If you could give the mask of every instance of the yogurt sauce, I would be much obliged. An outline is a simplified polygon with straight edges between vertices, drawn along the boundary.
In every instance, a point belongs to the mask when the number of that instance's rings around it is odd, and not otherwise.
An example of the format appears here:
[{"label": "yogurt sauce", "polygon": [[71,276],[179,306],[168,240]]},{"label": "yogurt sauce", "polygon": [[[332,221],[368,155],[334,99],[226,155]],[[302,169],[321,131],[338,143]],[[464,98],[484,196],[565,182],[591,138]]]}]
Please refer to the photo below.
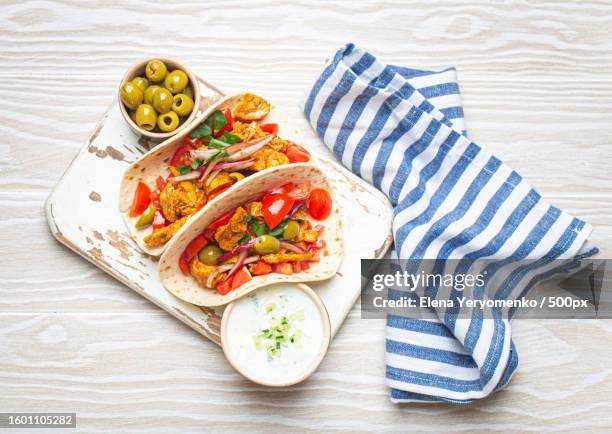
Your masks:
[{"label": "yogurt sauce", "polygon": [[325,322],[329,320],[324,317],[310,295],[293,284],[276,284],[250,293],[235,302],[227,319],[224,346],[227,356],[237,369],[253,381],[279,385],[300,381],[302,376],[315,368],[327,346],[329,337],[325,333]]}]

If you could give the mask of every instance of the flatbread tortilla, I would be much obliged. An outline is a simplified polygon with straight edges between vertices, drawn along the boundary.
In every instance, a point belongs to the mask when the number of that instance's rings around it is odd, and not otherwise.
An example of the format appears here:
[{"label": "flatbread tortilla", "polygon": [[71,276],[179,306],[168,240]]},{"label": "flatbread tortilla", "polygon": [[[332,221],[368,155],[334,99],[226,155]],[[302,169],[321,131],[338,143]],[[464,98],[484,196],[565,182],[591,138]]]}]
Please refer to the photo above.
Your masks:
[{"label": "flatbread tortilla", "polygon": [[[212,200],[205,209],[190,218],[183,228],[170,240],[160,260],[159,267],[161,281],[166,289],[180,299],[199,306],[218,306],[226,304],[262,286],[280,282],[308,282],[324,280],[334,276],[341,264],[344,251],[341,215],[331,185],[321,170],[311,163],[297,163],[274,167],[250,176],[247,182],[239,183],[226,193]],[[287,182],[299,183],[310,182],[313,189],[318,187],[326,189],[331,193],[333,202],[331,214],[326,220],[313,222],[325,226],[321,237],[324,241],[324,246],[320,251],[320,262],[310,262],[310,269],[289,275],[274,273],[261,276],[253,276],[253,279],[225,295],[221,295],[214,289],[208,289],[199,285],[193,277],[182,274],[178,262],[180,256],[188,244],[211,223],[224,214],[259,197],[268,191]]]}]

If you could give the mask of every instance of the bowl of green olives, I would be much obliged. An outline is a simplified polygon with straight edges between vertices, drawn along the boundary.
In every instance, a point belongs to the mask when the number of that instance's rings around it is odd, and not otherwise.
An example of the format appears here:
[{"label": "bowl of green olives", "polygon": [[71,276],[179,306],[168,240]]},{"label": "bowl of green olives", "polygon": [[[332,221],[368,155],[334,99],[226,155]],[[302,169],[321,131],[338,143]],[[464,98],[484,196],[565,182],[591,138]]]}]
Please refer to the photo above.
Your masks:
[{"label": "bowl of green olives", "polygon": [[196,78],[185,66],[174,60],[163,58],[157,58],[142,61],[134,65],[125,75],[119,87],[119,97],[121,112],[132,129],[137,133],[150,138],[159,139],[165,139],[174,135],[194,119],[198,110],[200,95]]}]

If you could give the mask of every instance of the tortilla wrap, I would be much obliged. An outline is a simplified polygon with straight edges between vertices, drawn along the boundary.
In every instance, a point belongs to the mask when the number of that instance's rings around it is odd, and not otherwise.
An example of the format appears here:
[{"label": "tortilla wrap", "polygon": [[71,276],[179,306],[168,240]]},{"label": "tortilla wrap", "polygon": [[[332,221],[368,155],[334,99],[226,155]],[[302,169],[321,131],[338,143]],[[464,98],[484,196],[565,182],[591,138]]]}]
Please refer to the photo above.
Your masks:
[{"label": "tortilla wrap", "polygon": [[[243,93],[223,98],[211,106],[177,135],[163,142],[132,163],[125,172],[120,188],[120,202],[119,207],[128,232],[142,251],[152,256],[159,256],[165,249],[168,243],[158,247],[150,248],[144,243],[144,238],[152,232],[151,227],[137,229],[135,224],[139,217],[130,217],[129,212],[138,182],[142,181],[153,190],[156,178],[161,175],[165,178],[168,173],[168,164],[184,137],[196,128],[216,110],[221,110],[235,106],[241,100]],[[304,143],[297,129],[289,125],[286,118],[281,116],[272,104],[270,112],[261,122],[266,123],[279,123],[279,134],[282,138],[299,143]],[[224,195],[246,180],[242,180],[236,183],[220,196]],[[191,218],[205,211],[208,204],[199,211],[190,217]]]},{"label": "tortilla wrap", "polygon": [[[192,217],[170,241],[160,260],[159,266],[161,282],[166,289],[180,299],[199,306],[218,306],[226,304],[262,286],[280,282],[308,282],[324,280],[333,277],[340,266],[344,252],[342,226],[342,220],[337,202],[330,184],[320,169],[310,163],[298,163],[279,166],[260,172],[249,177],[247,182],[240,183],[225,194],[213,199],[205,209]],[[324,241],[324,246],[320,251],[320,262],[310,262],[310,269],[289,275],[274,273],[258,276],[225,295],[219,294],[216,289],[208,289],[199,285],[191,275],[185,276],[179,268],[179,258],[189,243],[215,220],[224,214],[261,196],[268,191],[288,182],[299,183],[310,182],[313,189],[319,187],[328,190],[332,197],[332,210],[330,216],[322,221],[311,220],[311,224],[320,224],[325,227],[321,237]]]}]

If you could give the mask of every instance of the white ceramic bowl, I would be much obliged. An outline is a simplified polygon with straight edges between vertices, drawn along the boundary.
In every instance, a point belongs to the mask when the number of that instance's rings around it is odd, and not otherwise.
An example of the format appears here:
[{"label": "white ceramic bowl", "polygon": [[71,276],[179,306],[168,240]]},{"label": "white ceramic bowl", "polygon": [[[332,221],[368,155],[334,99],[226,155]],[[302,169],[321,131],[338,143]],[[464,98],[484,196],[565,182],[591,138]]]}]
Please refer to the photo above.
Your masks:
[{"label": "white ceramic bowl", "polygon": [[[221,342],[224,353],[227,359],[234,368],[246,378],[258,384],[271,387],[287,387],[301,382],[306,379],[317,369],[327,352],[331,338],[331,328],[328,313],[320,297],[307,285],[300,283],[283,283],[276,285],[292,286],[304,292],[314,303],[320,315],[323,328],[322,341],[316,355],[306,367],[305,369],[298,371],[290,378],[277,381],[270,381],[259,378],[251,372],[244,368],[244,362],[239,362],[229,347],[229,341],[232,337],[228,335],[228,327],[229,319],[232,315],[234,311],[234,306],[242,300],[240,299],[228,304],[224,312],[221,324]],[[262,287],[261,290],[271,287]]]}]

